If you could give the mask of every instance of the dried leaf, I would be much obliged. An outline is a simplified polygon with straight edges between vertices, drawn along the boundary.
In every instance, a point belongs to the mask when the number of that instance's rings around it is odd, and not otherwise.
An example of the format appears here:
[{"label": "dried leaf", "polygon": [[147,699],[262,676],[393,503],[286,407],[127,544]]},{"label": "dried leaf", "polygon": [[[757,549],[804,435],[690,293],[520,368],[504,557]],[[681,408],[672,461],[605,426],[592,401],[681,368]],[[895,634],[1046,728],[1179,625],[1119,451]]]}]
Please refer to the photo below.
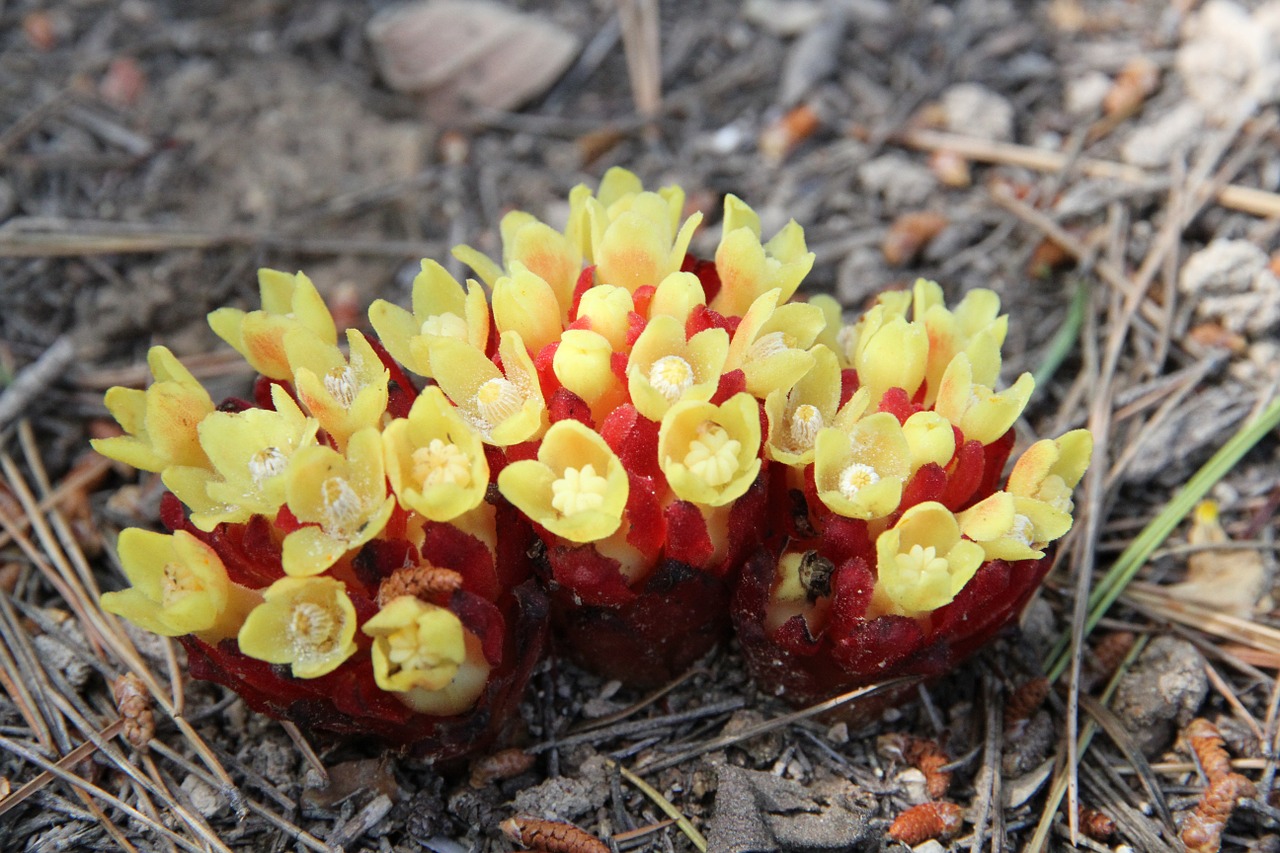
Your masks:
[{"label": "dried leaf", "polygon": [[776,163],[786,158],[794,148],[814,134],[821,125],[821,119],[817,112],[808,104],[801,104],[785,113],[762,130],[758,140],[758,148],[765,158]]},{"label": "dried leaf", "polygon": [[1137,56],[1130,60],[1118,74],[1111,88],[1103,99],[1103,111],[1105,115],[1120,117],[1132,115],[1159,85],[1160,71],[1155,62],[1144,56]]},{"label": "dried leaf", "polygon": [[578,37],[538,16],[515,12],[497,3],[478,0],[429,0],[385,9],[370,19],[367,31],[382,76],[390,87],[403,93],[427,95],[431,98],[502,110],[513,109],[544,92],[562,74],[580,50]]},{"label": "dried leaf", "polygon": [[892,223],[881,244],[882,253],[889,264],[896,266],[908,263],[935,237],[949,224],[948,217],[929,211],[920,211],[901,215]]},{"label": "dried leaf", "polygon": [[[1245,618],[1250,616],[1266,588],[1266,569],[1261,553],[1253,549],[1211,549],[1193,552],[1189,558],[1186,580],[1166,587],[1167,593],[1175,597],[1217,609],[1221,612]],[[1230,540],[1220,523],[1217,505],[1212,501],[1203,501],[1196,508],[1187,541],[1193,545],[1227,544]]]},{"label": "dried leaf", "polygon": [[972,182],[972,178],[969,161],[959,154],[948,149],[942,148],[933,152],[929,159],[928,165],[939,182],[946,186],[956,188],[962,188],[970,186]]}]

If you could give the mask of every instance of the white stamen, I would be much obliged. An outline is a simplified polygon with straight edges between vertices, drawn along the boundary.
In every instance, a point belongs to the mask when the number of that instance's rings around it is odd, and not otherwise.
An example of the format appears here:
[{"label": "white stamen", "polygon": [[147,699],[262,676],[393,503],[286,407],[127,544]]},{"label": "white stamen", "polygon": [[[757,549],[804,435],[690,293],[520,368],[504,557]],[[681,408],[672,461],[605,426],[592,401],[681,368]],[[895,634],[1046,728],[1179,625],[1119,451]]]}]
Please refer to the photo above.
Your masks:
[{"label": "white stamen", "polygon": [[515,384],[504,378],[493,378],[482,384],[477,391],[474,400],[474,404],[478,413],[485,423],[491,427],[499,425],[517,413],[524,402],[523,396]]},{"label": "white stamen", "polygon": [[1029,547],[1033,547],[1034,525],[1030,518],[1025,515],[1019,513],[1014,516],[1013,523],[1010,532],[1010,537]]},{"label": "white stamen", "polygon": [[427,335],[466,339],[468,335],[468,328],[465,320],[452,312],[443,312],[445,313],[430,316],[422,323],[420,331],[421,335]]},{"label": "white stamen", "polygon": [[330,477],[321,484],[321,495],[326,516],[323,526],[326,532],[341,534],[350,532],[359,525],[361,518],[361,500],[346,479],[339,477]]},{"label": "white stamen", "polygon": [[693,369],[684,358],[674,355],[667,355],[655,361],[650,368],[648,379],[651,386],[656,390],[670,403],[678,401],[685,391],[695,383]]},{"label": "white stamen", "polygon": [[255,485],[261,486],[264,481],[283,472],[289,460],[280,449],[274,446],[268,446],[255,453],[248,462],[248,468],[252,479]]},{"label": "white stamen", "polygon": [[588,463],[580,469],[569,467],[565,469],[563,476],[552,483],[552,506],[564,516],[568,516],[584,511],[598,508],[603,504],[608,480],[596,473],[592,464]]},{"label": "white stamen", "polygon": [[167,563],[162,569],[161,603],[163,607],[171,607],[189,594],[200,591],[202,587],[196,575],[181,564]]},{"label": "white stamen", "polygon": [[424,487],[449,484],[465,487],[471,483],[470,458],[454,444],[437,439],[432,439],[428,446],[416,448],[412,454],[413,476]]},{"label": "white stamen", "polygon": [[753,342],[748,349],[746,361],[759,361],[786,350],[790,348],[787,341],[787,336],[781,331],[775,331],[762,336]]},{"label": "white stamen", "polygon": [[801,450],[807,450],[813,447],[818,433],[824,425],[824,420],[820,411],[815,407],[809,404],[800,404],[792,414],[789,426],[789,433],[792,445]]},{"label": "white stamen", "polygon": [[896,560],[899,570],[905,574],[910,573],[922,579],[930,575],[945,574],[949,567],[946,559],[937,555],[936,549],[932,546],[926,547],[916,544],[908,552],[898,554]]},{"label": "white stamen", "polygon": [[841,471],[838,483],[839,491],[848,499],[853,500],[859,491],[878,482],[881,478],[877,471],[871,466],[863,463],[852,463]]},{"label": "white stamen", "polygon": [[288,628],[289,636],[297,657],[302,658],[323,653],[333,644],[336,624],[330,611],[318,604],[304,601],[294,604]]},{"label": "white stamen", "polygon": [[710,486],[719,486],[730,482],[737,473],[740,467],[738,456],[742,446],[738,440],[730,438],[728,433],[723,427],[708,421],[698,427],[698,438],[692,441],[683,461],[684,466]]},{"label": "white stamen", "polygon": [[326,390],[343,408],[350,408],[354,401],[358,391],[358,382],[354,372],[351,367],[348,365],[342,368],[336,368],[328,372],[323,379],[323,383]]}]

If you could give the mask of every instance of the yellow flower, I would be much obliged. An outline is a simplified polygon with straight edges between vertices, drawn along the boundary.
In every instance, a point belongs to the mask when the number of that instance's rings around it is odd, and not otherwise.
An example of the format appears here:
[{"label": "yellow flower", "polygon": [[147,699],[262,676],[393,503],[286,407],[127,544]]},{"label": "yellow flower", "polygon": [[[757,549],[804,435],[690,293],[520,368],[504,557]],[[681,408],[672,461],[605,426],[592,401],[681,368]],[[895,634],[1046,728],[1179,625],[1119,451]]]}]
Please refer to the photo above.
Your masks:
[{"label": "yellow flower", "polygon": [[818,432],[815,447],[815,481],[819,497],[828,508],[843,516],[868,520],[886,517],[895,511],[901,498],[903,485],[910,473],[910,448],[901,426],[893,415],[882,411],[864,417],[847,430],[827,427]]},{"label": "yellow flower", "polygon": [[1015,464],[1010,474],[1007,486],[1008,491],[1015,495],[1044,502],[1060,512],[1069,514],[1073,511],[1072,491],[1082,478],[1089,464],[1093,448],[1093,438],[1087,430],[1079,429],[1067,433],[1056,439],[1046,439],[1036,442],[1025,451]]},{"label": "yellow flower", "polygon": [[916,324],[924,326],[928,333],[929,349],[925,377],[928,387],[924,401],[926,405],[932,405],[937,396],[942,377],[955,355],[963,351],[969,358],[975,383],[991,387],[998,380],[1001,364],[1000,350],[1007,332],[1008,316],[999,316],[999,296],[992,291],[980,288],[968,292],[954,309],[947,309],[943,302],[942,289],[935,283],[920,278],[914,286],[914,315]]},{"label": "yellow flower", "polygon": [[336,345],[327,344],[309,331],[300,329],[287,332],[284,341],[289,360],[295,367],[294,382],[299,399],[341,449],[345,448],[349,437],[363,428],[378,426],[387,408],[389,372],[362,333],[353,328],[347,331],[350,354],[346,359]]},{"label": "yellow flower", "polygon": [[375,679],[382,689],[391,692],[416,711],[439,716],[458,714],[473,706],[487,682],[490,667],[484,657],[479,639],[465,628],[451,611],[407,595],[394,598],[363,625],[363,632],[373,638],[372,656]]},{"label": "yellow flower", "polygon": [[866,313],[858,325],[856,346],[853,353],[853,366],[857,372],[860,386],[869,388],[872,406],[877,405],[885,392],[891,388],[901,388],[912,398],[924,379],[930,343],[927,331],[922,325],[909,322],[904,317],[890,313],[883,305],[876,305]]},{"label": "yellow flower", "polygon": [[258,372],[273,379],[290,380],[293,374],[284,346],[284,335],[292,329],[303,328],[311,331],[327,344],[335,344],[337,339],[336,327],[325,303],[307,276],[301,273],[294,275],[268,269],[262,269],[258,272],[262,309],[250,312],[232,308],[221,308],[208,315],[208,322],[215,333],[244,356],[250,365]]},{"label": "yellow flower", "polygon": [[1034,380],[1029,373],[1022,374],[1011,388],[996,393],[988,386],[975,382],[969,357],[962,351],[953,358],[942,378],[934,410],[960,428],[966,440],[976,440],[984,444],[990,444],[1006,433],[1020,415],[1034,388]]},{"label": "yellow flower", "polygon": [[802,229],[793,219],[763,246],[760,240],[761,229],[759,217],[748,205],[735,196],[727,194],[724,204],[723,235],[715,256],[715,264],[722,286],[709,307],[727,316],[742,316],[759,297],[773,289],[780,290],[779,302],[787,302],[813,266],[815,255],[807,251]]},{"label": "yellow flower", "polygon": [[492,300],[494,321],[500,334],[509,331],[518,332],[531,353],[536,355],[546,346],[558,339],[562,330],[562,313],[553,290],[548,283],[516,261],[511,274],[500,278],[494,283]]},{"label": "yellow flower", "polygon": [[836,417],[841,391],[840,367],[836,355],[825,346],[817,345],[810,350],[815,364],[790,390],[776,389],[769,393],[764,404],[769,426],[765,453],[768,458],[787,465],[802,468],[813,461],[815,442],[819,431],[824,427],[831,426]]},{"label": "yellow flower", "polygon": [[657,193],[643,191],[638,179],[628,171],[611,169],[601,182],[598,198],[585,188],[575,188],[570,197],[569,239],[579,245],[585,258],[596,265],[596,279],[599,283],[614,285],[632,292],[644,285],[656,285],[668,275],[679,270],[693,234],[702,218],[700,213],[692,214],[677,231],[684,200],[683,191],[676,187],[665,188]]},{"label": "yellow flower", "polygon": [[380,341],[390,355],[409,370],[423,376],[432,377],[429,354],[431,341],[442,336],[461,339],[480,349],[486,346],[489,334],[490,310],[483,290],[477,282],[468,279],[466,290],[437,262],[423,259],[420,272],[414,279],[412,291],[412,313],[385,300],[376,300],[369,309],[370,321]]},{"label": "yellow flower", "polygon": [[394,507],[395,498],[387,495],[380,435],[376,429],[367,428],[351,436],[345,457],[326,446],[305,447],[295,452],[286,472],[286,494],[289,508],[299,521],[320,525],[303,527],[287,535],[283,543],[283,567],[288,576],[303,577],[319,574],[329,568],[345,554],[368,542],[383,529]]},{"label": "yellow flower", "polygon": [[632,403],[642,416],[658,422],[671,406],[683,400],[708,401],[717,390],[729,345],[729,335],[722,329],[706,329],[686,340],[683,322],[662,314],[652,317],[632,348],[627,366],[628,387]]},{"label": "yellow flower", "polygon": [[945,467],[950,461],[955,451],[955,434],[952,424],[936,412],[926,410],[911,414],[903,425],[903,430],[911,455],[910,469],[914,472],[924,465],[932,463]]},{"label": "yellow flower", "polygon": [[306,416],[283,387],[272,385],[273,409],[249,409],[238,413],[214,412],[202,421],[199,428],[200,441],[211,462],[213,470],[190,468],[169,468],[164,473],[164,483],[193,510],[191,520],[200,530],[211,531],[220,523],[242,523],[254,515],[273,517],[285,501],[284,471],[294,452],[303,446],[315,445],[318,422]]},{"label": "yellow flower", "polygon": [[436,381],[457,407],[460,415],[490,444],[508,446],[537,438],[546,427],[547,414],[538,378],[532,361],[518,332],[509,331],[502,334],[498,354],[504,367],[501,371],[482,351],[460,340],[445,338],[436,339],[431,345],[432,359],[438,367]]},{"label": "yellow flower", "polygon": [[759,408],[756,400],[749,394],[740,392],[718,406],[708,402],[688,400],[674,404],[663,417],[659,431],[658,454],[661,468],[673,492],[681,499],[707,506],[723,506],[742,496],[755,480],[761,466],[759,455],[761,441]]},{"label": "yellow flower", "polygon": [[264,601],[249,614],[238,634],[239,649],[247,656],[274,664],[290,664],[293,677],[307,679],[325,675],[336,669],[357,650],[354,640],[357,624],[357,615],[343,583],[328,577],[289,578],[275,581],[263,594]]},{"label": "yellow flower", "polygon": [[649,319],[662,315],[674,317],[683,327],[695,307],[706,304],[705,292],[697,276],[687,272],[677,272],[669,275],[658,284],[649,304]]},{"label": "yellow flower", "polygon": [[597,541],[613,534],[619,527],[629,493],[628,476],[617,457],[598,434],[577,421],[563,420],[552,425],[542,440],[536,459],[512,462],[499,473],[498,485],[502,495],[533,521],[562,538],[581,543]]},{"label": "yellow flower", "polygon": [[173,465],[208,469],[209,461],[199,442],[198,424],[215,409],[208,393],[167,348],[155,346],[148,352],[148,363],[155,381],[145,391],[116,386],[105,394],[105,404],[127,435],[94,440],[90,443],[100,454],[142,470],[159,472]]},{"label": "yellow flower", "polygon": [[453,256],[469,266],[493,289],[506,270],[513,271],[520,266],[542,279],[550,288],[559,307],[561,320],[565,319],[571,306],[573,294],[582,268],[582,253],[569,238],[524,211],[511,211],[504,215],[499,226],[503,248],[502,267],[472,247],[464,245],[453,248]]},{"label": "yellow flower", "polygon": [[634,309],[634,303],[630,292],[624,288],[600,284],[591,288],[584,293],[579,302],[576,319],[589,319],[591,330],[607,339],[614,350],[621,352],[627,349],[626,337],[629,330],[629,315]]},{"label": "yellow flower", "polygon": [[940,503],[925,502],[906,510],[893,527],[882,532],[876,539],[877,579],[868,615],[893,614],[912,616],[932,611],[951,602],[975,574],[984,559],[983,549],[977,543],[962,539],[957,519]]},{"label": "yellow flower", "polygon": [[752,303],[733,334],[724,368],[726,372],[740,368],[744,371],[747,391],[762,399],[775,390],[788,391],[814,365],[814,356],[808,351],[825,323],[820,307],[803,303],[778,304],[782,291],[776,288],[763,294]]},{"label": "yellow flower", "polygon": [[428,386],[415,401],[407,418],[397,419],[388,424],[382,435],[388,477],[402,507],[419,513],[432,521],[449,521],[478,506],[483,499],[489,480],[489,469],[480,438],[460,416],[438,386]]},{"label": "yellow flower", "polygon": [[961,532],[982,546],[987,559],[1000,559],[1012,561],[1040,558],[1044,556],[1044,546],[1066,534],[1072,524],[1071,515],[1039,500],[1001,491],[991,495],[958,515]]},{"label": "yellow flower", "polygon": [[221,560],[212,549],[184,530],[168,535],[128,527],[119,534],[118,547],[121,565],[132,586],[121,591],[104,593],[100,598],[103,609],[126,619],[144,630],[163,636],[181,636],[193,633],[210,644],[235,635],[247,612],[259,600],[257,593],[232,583]]},{"label": "yellow flower", "polygon": [[608,340],[596,332],[583,329],[571,329],[564,332],[553,359],[553,371],[563,386],[584,400],[591,409],[593,419],[598,425],[616,408],[626,402],[626,392],[612,368],[613,350]]}]

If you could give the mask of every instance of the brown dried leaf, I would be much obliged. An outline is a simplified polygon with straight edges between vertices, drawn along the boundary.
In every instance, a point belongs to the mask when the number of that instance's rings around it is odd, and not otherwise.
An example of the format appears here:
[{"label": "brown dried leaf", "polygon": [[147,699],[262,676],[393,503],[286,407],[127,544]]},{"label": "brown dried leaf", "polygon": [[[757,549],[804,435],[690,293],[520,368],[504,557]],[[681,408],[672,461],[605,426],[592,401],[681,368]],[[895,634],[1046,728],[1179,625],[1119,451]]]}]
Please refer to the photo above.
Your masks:
[{"label": "brown dried leaf", "polygon": [[892,223],[881,244],[882,253],[889,264],[896,266],[908,263],[935,237],[949,224],[948,218],[944,215],[928,211],[920,211],[901,215]]},{"label": "brown dried leaf", "polygon": [[1106,116],[1125,116],[1132,115],[1159,85],[1160,71],[1155,62],[1144,56],[1137,56],[1130,60],[1120,71],[1103,101],[1103,111]]},{"label": "brown dried leaf", "polygon": [[428,0],[387,8],[372,18],[366,28],[381,74],[391,88],[404,93],[425,95],[432,99],[502,110],[511,110],[544,92],[566,69],[580,50],[579,37],[540,17],[513,11],[489,0]]},{"label": "brown dried leaf", "polygon": [[328,768],[329,784],[322,788],[312,788],[303,792],[302,797],[307,803],[322,808],[329,808],[359,792],[370,791],[386,795],[394,800],[399,796],[399,787],[394,775],[391,758],[384,756],[379,758],[348,761]]},{"label": "brown dried leaf", "polygon": [[823,123],[819,114],[809,104],[801,104],[785,113],[764,128],[759,135],[758,148],[765,158],[775,163],[780,162],[788,156],[794,148],[814,134]]},{"label": "brown dried leaf", "polygon": [[[1186,581],[1167,586],[1166,591],[1172,596],[1216,609],[1221,612],[1246,618],[1250,616],[1266,589],[1265,564],[1259,551],[1252,549],[1210,549],[1193,552],[1189,557]],[[1227,544],[1230,540],[1220,523],[1217,505],[1212,501],[1203,501],[1196,508],[1187,541],[1193,545]]]}]

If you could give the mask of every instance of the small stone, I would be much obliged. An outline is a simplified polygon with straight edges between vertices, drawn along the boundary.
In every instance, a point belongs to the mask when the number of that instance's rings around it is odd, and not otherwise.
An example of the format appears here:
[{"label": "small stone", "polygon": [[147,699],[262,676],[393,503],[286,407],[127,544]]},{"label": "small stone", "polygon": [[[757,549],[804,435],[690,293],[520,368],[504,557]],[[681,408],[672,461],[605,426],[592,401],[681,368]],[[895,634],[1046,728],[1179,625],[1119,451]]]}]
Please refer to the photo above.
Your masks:
[{"label": "small stone", "polygon": [[945,853],[946,849],[940,842],[935,839],[930,839],[912,848],[913,853]]},{"label": "small stone", "polygon": [[866,191],[882,196],[887,207],[893,210],[916,209],[926,202],[936,187],[937,181],[929,168],[900,154],[887,154],[862,164],[858,169],[858,177]]},{"label": "small stone", "polygon": [[1194,143],[1196,134],[1204,127],[1205,117],[1204,111],[1196,103],[1184,102],[1153,121],[1136,128],[1122,146],[1121,155],[1126,162],[1145,168],[1165,168],[1175,156],[1189,148]]},{"label": "small stone", "polygon": [[[780,733],[776,731],[766,733],[736,745],[735,748],[744,752],[756,767],[772,764],[782,752],[784,744]],[[721,730],[723,736],[733,735],[760,724],[765,721],[765,715],[757,710],[736,710]]]},{"label": "small stone", "polygon": [[1169,744],[1175,732],[1194,718],[1209,690],[1204,657],[1191,643],[1174,637],[1162,636],[1152,641],[1143,652],[1129,673],[1123,677],[1116,692],[1113,707],[1117,717],[1124,722],[1139,748],[1148,755],[1155,755]]},{"label": "small stone", "polygon": [[1263,250],[1247,240],[1219,239],[1189,257],[1183,266],[1178,284],[1181,291],[1195,299],[1197,318],[1204,320],[1219,320],[1228,330],[1254,337],[1264,336],[1280,323],[1280,279],[1269,267],[1269,257]]},{"label": "small stone", "polygon": [[187,795],[192,805],[200,815],[206,818],[211,818],[226,806],[225,801],[214,788],[194,775],[187,775],[179,785]]},{"label": "small stone", "polygon": [[1067,81],[1064,94],[1065,107],[1069,113],[1078,116],[1095,115],[1100,109],[1103,101],[1111,87],[1112,83],[1107,75],[1099,71],[1093,71],[1081,76]]},{"label": "small stone", "polygon": [[719,768],[719,782],[714,811],[708,831],[708,848],[726,853],[763,853],[781,850],[832,851],[853,849],[869,837],[867,827],[869,812],[858,799],[856,788],[846,781],[807,789],[796,782],[761,772],[726,765]]},{"label": "small stone", "polygon": [[978,84],[964,83],[952,86],[943,93],[941,101],[948,131],[991,141],[1008,141],[1014,138],[1014,108],[1008,99]]},{"label": "small stone", "polygon": [[1233,0],[1211,0],[1186,22],[1183,42],[1176,55],[1175,65],[1182,77],[1191,98],[1216,118],[1228,118],[1243,110],[1253,111],[1258,106],[1280,101],[1280,4],[1273,0],[1252,12]]},{"label": "small stone", "polygon": [[610,794],[605,771],[606,759],[600,756],[592,756],[581,767],[577,777],[557,777],[549,779],[538,785],[521,791],[514,798],[513,805],[516,812],[553,820],[572,821],[603,806]]}]

